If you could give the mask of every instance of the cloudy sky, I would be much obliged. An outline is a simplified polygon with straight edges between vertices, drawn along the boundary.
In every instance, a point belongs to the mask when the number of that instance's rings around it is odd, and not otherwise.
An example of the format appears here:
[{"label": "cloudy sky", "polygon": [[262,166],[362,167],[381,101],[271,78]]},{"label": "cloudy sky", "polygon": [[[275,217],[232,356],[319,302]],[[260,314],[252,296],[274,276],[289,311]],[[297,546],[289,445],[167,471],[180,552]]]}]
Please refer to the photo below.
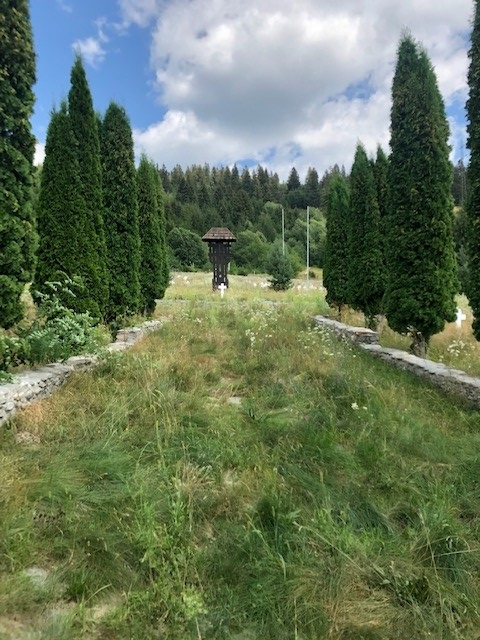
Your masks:
[{"label": "cloudy sky", "polygon": [[379,143],[388,151],[390,95],[397,45],[404,28],[425,46],[435,67],[451,126],[452,161],[465,155],[465,121],[466,79],[473,0],[251,0],[30,0],[31,16],[37,55],[36,107],[32,123],[38,141],[37,160],[41,158],[52,107],[68,94],[74,50],[82,53],[96,109],[103,113],[112,99],[124,106],[132,123],[137,154],[144,151],[161,166],[201,164],[265,166],[285,179],[293,165],[303,178],[309,166],[315,167],[320,175],[335,162],[350,170],[356,144],[360,139],[372,155]]}]

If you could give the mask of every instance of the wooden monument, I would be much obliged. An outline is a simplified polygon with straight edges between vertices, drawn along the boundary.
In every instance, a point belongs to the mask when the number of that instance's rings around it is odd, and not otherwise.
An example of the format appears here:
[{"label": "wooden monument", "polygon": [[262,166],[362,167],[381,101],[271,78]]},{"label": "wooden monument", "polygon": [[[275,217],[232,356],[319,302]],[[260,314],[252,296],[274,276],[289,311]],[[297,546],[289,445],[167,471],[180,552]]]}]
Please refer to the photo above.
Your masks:
[{"label": "wooden monument", "polygon": [[218,289],[222,283],[228,288],[228,265],[230,261],[230,249],[231,243],[236,241],[235,237],[228,228],[220,227],[212,227],[201,239],[208,243],[209,251],[209,258],[213,267],[212,290]]}]

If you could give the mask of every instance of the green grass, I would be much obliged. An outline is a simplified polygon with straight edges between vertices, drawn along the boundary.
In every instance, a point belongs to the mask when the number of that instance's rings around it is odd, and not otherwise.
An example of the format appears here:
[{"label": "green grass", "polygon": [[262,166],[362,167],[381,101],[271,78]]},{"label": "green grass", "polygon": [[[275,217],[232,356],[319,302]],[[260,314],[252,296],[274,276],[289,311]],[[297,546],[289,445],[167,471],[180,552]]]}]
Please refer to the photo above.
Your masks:
[{"label": "green grass", "polygon": [[[326,310],[319,292],[294,290],[280,294],[247,286],[236,295],[233,282],[223,301],[210,292],[208,273],[205,290],[185,284],[172,290],[157,310],[170,321],[126,354],[111,357],[94,372],[76,376],[54,397],[33,405],[0,431],[0,638],[211,639],[383,640],[411,638],[478,639],[480,590],[480,438],[478,413],[451,400],[406,373],[399,372],[311,326],[310,316]],[[39,436],[40,444],[18,445],[14,435],[23,430]],[[47,571],[44,583],[34,583],[24,572],[36,566]]]}]

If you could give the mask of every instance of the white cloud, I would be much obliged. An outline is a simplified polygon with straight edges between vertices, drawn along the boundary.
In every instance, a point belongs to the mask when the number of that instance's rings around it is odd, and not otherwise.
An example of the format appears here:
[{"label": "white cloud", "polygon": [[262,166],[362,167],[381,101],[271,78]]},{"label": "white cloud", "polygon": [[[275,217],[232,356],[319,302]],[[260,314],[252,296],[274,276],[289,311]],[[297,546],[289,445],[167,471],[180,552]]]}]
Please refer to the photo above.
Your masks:
[{"label": "white cloud", "polygon": [[73,11],[73,7],[69,4],[63,0],[57,0],[57,4],[59,8],[63,11],[67,13],[72,13]]},{"label": "white cloud", "polygon": [[109,37],[105,34],[105,29],[109,27],[108,20],[104,17],[100,17],[95,21],[95,25],[97,29],[98,36],[98,40],[103,43],[109,42]]},{"label": "white cloud", "polygon": [[134,130],[135,146],[138,154],[143,152],[155,159],[161,165],[173,166],[178,163],[184,166],[191,164],[217,163],[228,164],[250,150],[247,145],[243,145],[235,136],[219,135],[217,131],[210,129],[200,122],[194,113],[171,110],[167,113],[161,122],[152,125],[143,131]]},{"label": "white cloud", "polygon": [[35,166],[42,165],[45,158],[45,144],[38,141],[36,141],[35,147],[34,160],[33,162]]},{"label": "white cloud", "polygon": [[132,24],[135,24],[142,27],[146,27],[152,19],[158,15],[160,2],[157,0],[119,0],[120,9],[122,14],[123,21],[120,27],[125,28]]},{"label": "white cloud", "polygon": [[467,165],[470,151],[466,147],[467,134],[466,125],[464,122],[459,122],[450,116],[449,120],[451,136],[450,137],[450,144],[452,148],[452,151],[449,158],[455,163],[461,158]]},{"label": "white cloud", "polygon": [[426,48],[436,69],[439,85],[447,105],[464,100],[466,95],[467,41],[472,6],[471,0],[406,0],[402,2],[345,0],[258,0],[254,3],[240,3],[236,0],[178,0],[168,3],[157,0],[119,0],[124,22],[146,27],[155,20],[152,30],[151,62],[155,70],[159,97],[166,110],[164,120],[136,133],[137,146],[145,148],[159,164],[230,163],[246,157],[264,163],[285,178],[293,163],[303,174],[308,166],[315,166],[320,173],[335,162],[349,167],[357,141],[361,139],[369,152],[374,153],[377,142],[387,147],[389,136],[390,89],[398,42],[403,29],[407,28]]},{"label": "white cloud", "polygon": [[73,43],[72,48],[80,53],[83,59],[94,68],[98,67],[105,58],[106,52],[102,46],[100,38],[89,37],[83,40],[78,40]]},{"label": "white cloud", "polygon": [[89,37],[85,39],[75,41],[72,46],[75,51],[79,52],[84,60],[94,68],[98,68],[105,58],[107,52],[102,46],[109,42],[110,38],[107,36],[106,31],[110,26],[110,25],[105,17],[99,17],[94,23],[97,33],[96,37]]}]

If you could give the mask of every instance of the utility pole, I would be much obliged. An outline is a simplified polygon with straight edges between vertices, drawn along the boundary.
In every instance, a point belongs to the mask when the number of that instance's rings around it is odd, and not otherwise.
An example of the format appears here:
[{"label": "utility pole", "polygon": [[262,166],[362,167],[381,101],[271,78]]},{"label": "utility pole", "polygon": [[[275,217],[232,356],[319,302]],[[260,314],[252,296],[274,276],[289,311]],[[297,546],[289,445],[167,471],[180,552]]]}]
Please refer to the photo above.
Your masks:
[{"label": "utility pole", "polygon": [[282,206],[282,252],[284,256],[285,254],[285,222],[284,209]]}]

